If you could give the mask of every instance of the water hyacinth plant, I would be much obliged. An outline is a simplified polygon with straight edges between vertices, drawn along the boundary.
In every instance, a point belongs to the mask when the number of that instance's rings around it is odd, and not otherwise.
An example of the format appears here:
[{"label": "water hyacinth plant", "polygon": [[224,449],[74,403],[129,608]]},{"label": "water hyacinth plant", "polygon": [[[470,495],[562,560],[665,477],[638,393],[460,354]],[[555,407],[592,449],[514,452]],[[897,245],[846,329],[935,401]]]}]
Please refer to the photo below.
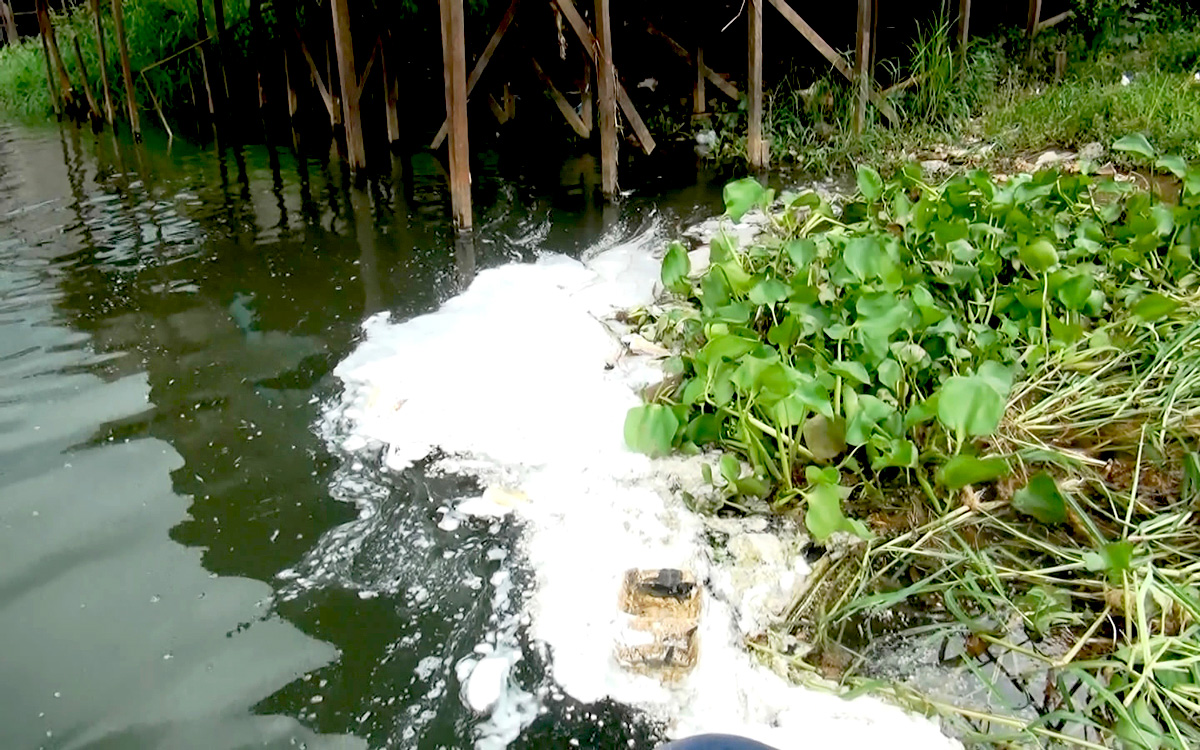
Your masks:
[{"label": "water hyacinth plant", "polygon": [[[1094,747],[1189,748],[1200,744],[1200,530],[1195,519],[1200,466],[1195,442],[1200,426],[1200,167],[1157,153],[1144,137],[1132,135],[1112,146],[1173,177],[1177,194],[1165,197],[1135,188],[1132,182],[1054,170],[1000,177],[976,170],[933,185],[914,165],[887,181],[869,167],[858,168],[857,194],[837,211],[813,192],[776,195],[749,178],[725,189],[726,212],[734,222],[753,209],[764,213],[764,232],[744,247],[727,231],[713,238],[703,267],[677,242],[666,251],[661,277],[670,299],[643,317],[643,330],[678,353],[667,362],[667,384],[627,416],[626,441],[645,453],[714,451],[723,455],[708,475],[737,509],[765,500],[775,512],[800,514],[816,543],[857,537],[859,549],[819,564],[787,623],[811,648],[794,652],[760,646],[795,676],[821,671],[820,655],[842,654],[835,677],[846,685],[869,685],[949,718],[961,736],[983,744],[1054,742]],[[954,633],[977,644],[963,659],[988,650],[1017,653],[1040,664],[1045,688],[1034,720],[996,699],[984,708],[962,705],[903,684],[873,681],[864,645],[853,642],[865,619],[904,604],[924,611],[921,632]]]}]

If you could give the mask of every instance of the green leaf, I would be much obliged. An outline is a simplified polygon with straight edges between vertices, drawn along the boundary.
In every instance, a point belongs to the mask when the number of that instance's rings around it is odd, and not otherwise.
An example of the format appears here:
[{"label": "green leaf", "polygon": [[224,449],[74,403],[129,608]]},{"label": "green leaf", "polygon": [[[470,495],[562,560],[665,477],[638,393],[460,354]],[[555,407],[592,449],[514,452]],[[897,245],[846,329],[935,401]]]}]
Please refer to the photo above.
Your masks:
[{"label": "green leaf", "polygon": [[1004,458],[992,457],[982,459],[974,457],[959,455],[947,462],[937,473],[936,477],[939,483],[950,489],[958,489],[965,486],[990,481],[1008,473],[1009,467]]},{"label": "green leaf", "polygon": [[809,266],[818,256],[818,249],[816,243],[810,239],[799,239],[790,241],[785,245],[785,250],[789,258],[797,270],[806,270]]},{"label": "green leaf", "polygon": [[1159,158],[1155,163],[1155,168],[1165,169],[1181,179],[1185,179],[1188,171],[1188,164],[1180,155],[1166,155]]},{"label": "green leaf", "polygon": [[678,294],[686,294],[690,289],[690,283],[688,277],[690,270],[690,261],[684,246],[678,242],[673,242],[669,247],[662,264],[661,277],[664,287]]},{"label": "green leaf", "polygon": [[747,177],[726,184],[723,191],[723,196],[727,213],[734,222],[738,222],[749,210],[761,201],[766,192],[763,186],[753,177]]},{"label": "green leaf", "polygon": [[1088,570],[1094,572],[1106,572],[1112,584],[1120,584],[1124,573],[1132,569],[1133,544],[1125,539],[1103,545],[1099,551],[1086,553],[1083,558],[1084,563]]},{"label": "green leaf", "polygon": [[1029,479],[1026,486],[1014,493],[1011,506],[1019,512],[1032,517],[1045,524],[1051,525],[1063,523],[1067,518],[1067,509],[1065,500],[1053,478],[1045,472],[1040,472]]},{"label": "green leaf", "polygon": [[862,522],[846,518],[841,507],[841,502],[849,493],[848,489],[835,485],[823,483],[817,485],[803,495],[807,504],[805,519],[806,526],[817,542],[825,542],[834,532],[845,531],[856,535],[863,539],[870,539],[871,535]]},{"label": "green leaf", "polygon": [[1115,150],[1124,152],[1137,154],[1147,159],[1154,159],[1156,154],[1155,150],[1150,144],[1144,135],[1136,132],[1135,134],[1127,135],[1117,140],[1112,147]]},{"label": "green leaf", "polygon": [[790,293],[790,287],[781,280],[774,278],[767,278],[761,280],[751,288],[748,294],[748,299],[753,305],[764,306],[787,299]]},{"label": "green leaf", "polygon": [[914,443],[906,439],[900,438],[895,438],[888,443],[887,452],[881,454],[873,460],[871,465],[873,470],[878,471],[883,468],[889,467],[908,468],[916,468],[918,460],[918,451]]},{"label": "green leaf", "polygon": [[700,283],[700,293],[699,297],[705,310],[714,310],[729,304],[731,297],[731,292],[728,280],[724,271],[720,266],[713,266],[703,276]]},{"label": "green leaf", "polygon": [[882,178],[877,171],[870,167],[865,165],[860,165],[856,168],[857,178],[857,184],[859,191],[867,201],[872,202],[877,200],[882,196],[884,185]]},{"label": "green leaf", "polygon": [[666,456],[670,451],[680,422],[671,409],[661,404],[649,404],[630,409],[627,414],[624,426],[625,441],[631,449],[653,457]]},{"label": "green leaf", "polygon": [[1152,322],[1166,316],[1178,308],[1179,303],[1158,293],[1152,293],[1141,298],[1131,309],[1132,315],[1147,323]]},{"label": "green leaf", "polygon": [[731,485],[737,481],[741,474],[741,466],[736,456],[727,453],[722,455],[719,461],[719,465],[720,473],[727,483]]},{"label": "green leaf", "polygon": [[1155,717],[1150,705],[1144,697],[1139,697],[1127,708],[1126,715],[1119,717],[1112,730],[1121,741],[1124,750],[1161,750],[1166,743],[1167,738],[1161,725]]},{"label": "green leaf", "polygon": [[847,269],[860,281],[885,278],[895,272],[895,264],[887,253],[878,237],[870,236],[854,238],[848,242],[843,257]]},{"label": "green leaf", "polygon": [[858,446],[866,444],[869,440],[877,425],[895,413],[895,407],[872,395],[858,395],[852,409],[847,401],[847,413],[848,421],[846,431],[846,439],[849,444]]},{"label": "green leaf", "polygon": [[996,383],[983,373],[971,376],[954,376],[948,379],[939,391],[938,404],[938,420],[961,441],[968,436],[976,437],[989,435],[996,430],[1004,414],[1007,394],[999,391]]},{"label": "green leaf", "polygon": [[1058,254],[1052,242],[1044,238],[1040,238],[1022,247],[1019,252],[1020,260],[1025,266],[1038,273],[1042,273],[1053,267],[1058,261]]},{"label": "green leaf", "polygon": [[856,361],[848,361],[838,360],[830,365],[829,370],[833,374],[856,382],[865,385],[870,383],[870,377],[865,367],[860,363]]},{"label": "green leaf", "polygon": [[700,414],[691,419],[685,430],[685,437],[693,443],[700,446],[716,443],[721,439],[723,422],[723,418],[717,414]]},{"label": "green leaf", "polygon": [[843,453],[846,449],[845,430],[844,420],[837,418],[831,418],[821,415],[815,415],[806,421],[803,428],[803,437],[805,446],[818,462],[827,462],[832,460]]}]

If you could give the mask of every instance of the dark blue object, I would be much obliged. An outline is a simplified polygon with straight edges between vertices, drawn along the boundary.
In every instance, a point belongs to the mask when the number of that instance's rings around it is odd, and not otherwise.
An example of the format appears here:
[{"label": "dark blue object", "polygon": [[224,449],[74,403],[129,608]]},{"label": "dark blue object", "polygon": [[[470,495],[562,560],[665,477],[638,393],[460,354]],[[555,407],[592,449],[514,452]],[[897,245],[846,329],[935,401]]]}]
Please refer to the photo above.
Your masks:
[{"label": "dark blue object", "polygon": [[705,734],[678,740],[660,746],[658,750],[776,750],[756,741],[731,735],[713,734]]}]

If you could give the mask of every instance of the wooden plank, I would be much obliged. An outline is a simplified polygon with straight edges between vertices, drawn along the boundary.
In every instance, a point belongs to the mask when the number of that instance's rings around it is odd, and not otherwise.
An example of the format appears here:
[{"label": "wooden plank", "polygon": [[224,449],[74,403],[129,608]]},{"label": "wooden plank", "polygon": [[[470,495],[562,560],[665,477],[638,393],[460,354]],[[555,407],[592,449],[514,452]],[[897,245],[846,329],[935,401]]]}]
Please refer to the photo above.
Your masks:
[{"label": "wooden plank", "polygon": [[135,141],[141,141],[142,137],[135,90],[129,58],[127,42],[123,16],[122,0],[112,0],[113,15],[122,70],[128,110],[131,126]]},{"label": "wooden plank", "polygon": [[99,0],[90,0],[91,7],[99,55],[100,73],[104,103],[104,112],[106,120],[111,127],[115,122],[115,114],[108,75],[108,68],[106,47],[101,19]]},{"label": "wooden plank", "polygon": [[960,53],[965,51],[969,38],[969,30],[972,0],[959,0],[958,22],[957,29],[957,40]]},{"label": "wooden plank", "polygon": [[696,115],[703,115],[707,110],[707,103],[705,87],[705,77],[703,73],[704,64],[703,57],[703,47],[698,46],[696,56],[696,64],[695,68],[696,74],[693,93],[693,113]]},{"label": "wooden plank", "polygon": [[463,0],[440,0],[442,19],[443,56],[447,115],[450,122],[449,137],[450,176],[452,204],[455,224],[459,230],[470,230],[472,225],[471,184],[468,137],[465,36],[464,25]]},{"label": "wooden plank", "polygon": [[855,100],[854,133],[861,134],[865,128],[866,114],[870,90],[872,86],[872,73],[870,67],[873,0],[858,0],[858,12],[857,21],[855,86],[857,90]]},{"label": "wooden plank", "polygon": [[[512,0],[508,8],[471,71],[466,84],[468,98],[473,91],[496,51],[500,42],[513,22],[520,0]],[[431,144],[431,149],[438,149],[446,137],[449,125],[448,120],[444,120]]]},{"label": "wooden plank", "polygon": [[771,3],[807,41],[814,46],[823,57],[848,80],[854,81],[854,74],[849,65],[842,56],[838,53],[810,26],[791,7],[786,0],[770,0]]},{"label": "wooden plank", "polygon": [[766,167],[768,160],[762,130],[762,111],[763,99],[762,76],[763,51],[762,46],[762,0],[749,0],[748,9],[748,116],[747,156],[751,167],[758,169]]},{"label": "wooden plank", "polygon": [[724,77],[714,71],[703,63],[701,52],[699,48],[697,58],[693,61],[692,55],[680,44],[668,35],[657,28],[650,21],[646,20],[646,26],[649,33],[665,41],[675,54],[686,61],[688,65],[697,67],[699,74],[712,83],[723,93],[736,102],[740,96],[738,89]]},{"label": "wooden plank", "polygon": [[580,117],[574,108],[557,88],[536,59],[531,56],[530,60],[538,77],[546,87],[557,107],[574,131],[581,137],[585,139],[590,138],[590,128]]},{"label": "wooden plank", "polygon": [[379,50],[381,45],[381,39],[377,39],[376,45],[372,47],[371,53],[361,75],[358,80],[355,90],[355,96],[356,100],[360,100],[366,83],[373,68]]},{"label": "wooden plank", "polygon": [[1074,16],[1075,14],[1073,10],[1068,10],[1050,17],[1044,20],[1038,22],[1036,33],[1039,33],[1044,30],[1053,27]]},{"label": "wooden plank", "polygon": [[338,65],[340,87],[342,94],[342,107],[347,149],[347,156],[351,173],[356,174],[366,167],[365,148],[362,131],[358,92],[358,76],[354,58],[354,48],[349,14],[348,0],[331,0],[331,7],[335,48]]},{"label": "wooden plank", "polygon": [[[609,0],[595,0],[596,38],[590,44],[585,40],[580,28],[575,28],[576,33],[591,53],[597,72],[598,120],[600,135],[601,167],[601,186],[604,197],[611,200],[617,193],[617,168],[618,148],[616,128],[617,105],[615,93],[618,86],[615,67],[612,62],[611,43],[611,22]],[[574,29],[576,24],[568,19]],[[581,23],[582,31],[588,31]]]},{"label": "wooden plank", "polygon": [[[598,42],[577,10],[572,0],[553,0],[560,10],[594,62],[600,68],[599,57],[607,60],[612,71],[612,78],[615,97],[620,109],[625,115],[640,144],[643,151],[648,155],[655,149],[656,143],[632,103],[625,89],[621,84],[611,57],[611,49],[607,56],[600,53]],[[609,44],[611,48],[611,38]]]}]

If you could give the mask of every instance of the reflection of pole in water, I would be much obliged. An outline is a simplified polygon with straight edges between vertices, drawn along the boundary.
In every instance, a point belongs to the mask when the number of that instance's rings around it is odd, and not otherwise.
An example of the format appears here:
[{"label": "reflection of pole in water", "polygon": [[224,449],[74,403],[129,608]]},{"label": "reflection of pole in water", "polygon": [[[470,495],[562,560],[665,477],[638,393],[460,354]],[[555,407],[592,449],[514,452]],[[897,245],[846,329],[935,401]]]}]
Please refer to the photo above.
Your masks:
[{"label": "reflection of pole in water", "polygon": [[362,190],[351,186],[349,190],[349,205],[354,217],[355,237],[360,250],[359,269],[364,292],[363,316],[370,315],[382,308],[382,295],[378,271],[375,219],[371,207],[371,197]]},{"label": "reflection of pole in water", "polygon": [[286,231],[288,224],[288,217],[286,203],[284,195],[284,184],[282,176],[279,154],[269,138],[265,141],[268,154],[268,161],[272,174],[272,189],[275,196],[280,213],[280,218],[277,226],[281,231]]},{"label": "reflection of pole in water", "polygon": [[469,286],[476,273],[476,260],[474,232],[469,230],[455,232],[455,261],[458,291],[463,291]]}]

